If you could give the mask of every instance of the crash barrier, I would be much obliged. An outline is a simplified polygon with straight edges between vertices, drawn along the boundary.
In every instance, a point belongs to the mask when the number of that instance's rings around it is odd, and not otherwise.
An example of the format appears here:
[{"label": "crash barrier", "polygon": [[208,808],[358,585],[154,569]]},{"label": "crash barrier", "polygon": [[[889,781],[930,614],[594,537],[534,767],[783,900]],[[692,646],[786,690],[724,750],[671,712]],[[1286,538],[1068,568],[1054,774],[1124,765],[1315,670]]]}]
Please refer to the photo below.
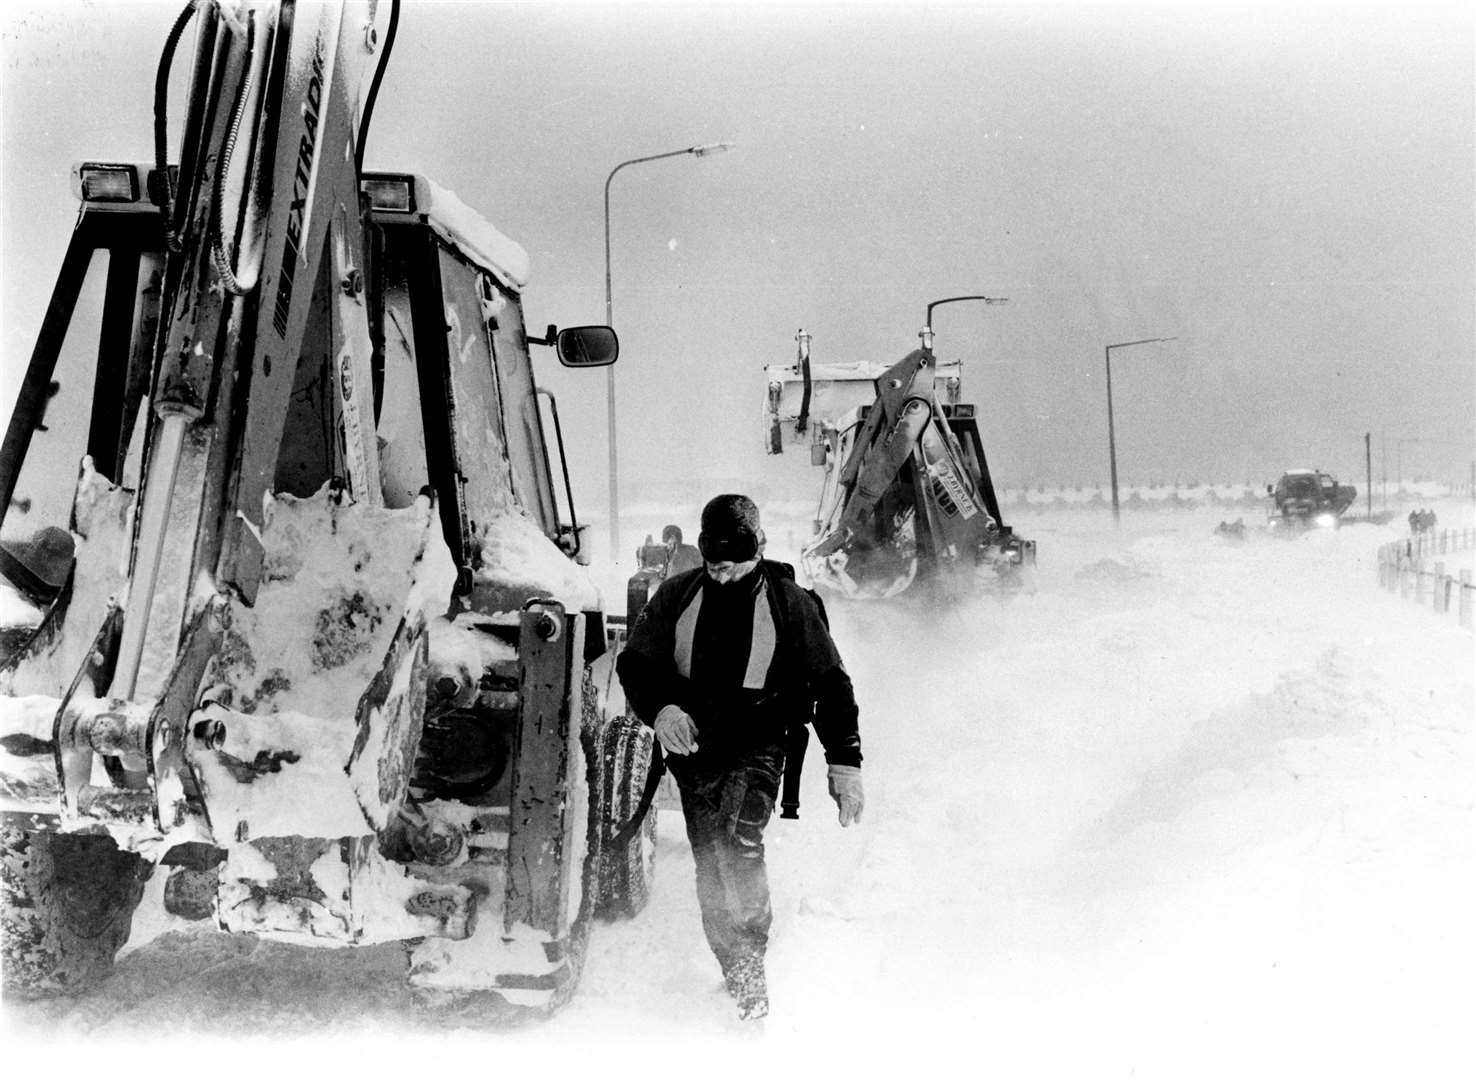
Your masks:
[{"label": "crash barrier", "polygon": [[1447,572],[1445,560],[1441,556],[1469,550],[1476,546],[1476,528],[1422,533],[1380,547],[1378,554],[1379,583],[1390,592],[1397,591],[1402,598],[1429,605],[1438,613],[1445,614],[1455,610],[1461,627],[1473,629],[1473,606],[1476,602],[1476,586],[1473,582],[1471,568],[1461,569],[1455,576]]}]

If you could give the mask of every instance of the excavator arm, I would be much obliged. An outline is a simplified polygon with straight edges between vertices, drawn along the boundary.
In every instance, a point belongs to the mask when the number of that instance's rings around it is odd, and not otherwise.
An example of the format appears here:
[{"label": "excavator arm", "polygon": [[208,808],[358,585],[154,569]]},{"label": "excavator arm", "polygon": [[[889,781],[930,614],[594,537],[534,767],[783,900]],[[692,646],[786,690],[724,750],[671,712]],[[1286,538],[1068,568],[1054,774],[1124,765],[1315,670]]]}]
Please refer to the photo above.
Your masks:
[{"label": "excavator arm", "polygon": [[876,400],[853,425],[839,424],[827,431],[827,470],[836,470],[825,486],[816,538],[802,552],[801,559],[814,581],[853,598],[885,598],[904,591],[918,578],[973,577],[981,565],[1005,573],[1034,558],[1034,543],[1019,540],[1002,521],[970,406],[940,403],[934,391],[936,362],[931,350],[923,348],[909,354],[876,379]]},{"label": "excavator arm", "polygon": [[[73,537],[71,567],[39,631],[0,668],[0,692],[55,698],[48,741],[56,748],[60,816],[67,829],[107,825],[121,843],[158,851],[161,845],[217,839],[226,786],[206,783],[198,768],[219,740],[191,735],[222,728],[206,720],[230,713],[238,741],[270,715],[298,714],[305,742],[313,722],[361,744],[338,786],[354,830],[381,831],[404,807],[423,706],[428,620],[445,609],[446,551],[431,503],[388,512],[381,494],[371,384],[374,352],[363,282],[365,221],[359,190],[360,97],[379,52],[375,2],[216,2],[189,3],[170,32],[156,86],[156,167],[82,165],[77,172],[84,216],[114,246],[126,231],[143,250],[132,273],[142,317],[104,324],[104,350],[151,350],[148,379],[129,378],[122,407],[98,381],[93,410],[119,451],[83,458],[67,523]],[[165,162],[169,72],[177,44],[192,21],[196,35],[177,171]],[[268,654],[283,644],[325,672],[340,672],[349,709],[301,677],[268,674]],[[309,374],[322,421],[311,457],[287,421]],[[20,471],[27,440],[7,436],[7,477]],[[43,340],[31,363],[48,367]],[[275,596],[262,596],[263,577],[273,580]],[[372,562],[385,573],[352,574]]]},{"label": "excavator arm", "polygon": [[876,381],[878,399],[867,413],[860,432],[840,472],[839,483],[844,493],[839,504],[839,518],[827,536],[807,549],[817,555],[831,554],[865,533],[879,502],[899,480],[899,475],[918,453],[924,432],[934,416],[935,400],[930,389],[919,386],[918,373],[929,367],[927,355],[919,351],[894,365]]}]

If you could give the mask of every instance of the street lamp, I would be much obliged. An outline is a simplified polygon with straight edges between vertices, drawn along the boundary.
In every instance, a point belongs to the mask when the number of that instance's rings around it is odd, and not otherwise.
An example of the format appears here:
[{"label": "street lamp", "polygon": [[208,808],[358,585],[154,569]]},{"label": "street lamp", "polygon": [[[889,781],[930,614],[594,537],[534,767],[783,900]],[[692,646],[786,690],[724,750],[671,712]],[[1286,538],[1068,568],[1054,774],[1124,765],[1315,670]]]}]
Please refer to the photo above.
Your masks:
[{"label": "street lamp", "polygon": [[962,301],[980,301],[990,304],[999,304],[1007,302],[1007,298],[997,298],[979,295],[970,295],[940,299],[930,302],[927,306],[925,317],[925,323],[918,336],[922,340],[923,348],[931,352],[934,335],[932,329],[932,312],[935,307],[950,303]]},{"label": "street lamp", "polygon": [[[630,159],[619,163],[608,174],[604,187],[605,302],[606,306],[606,324],[613,327],[611,279],[610,209],[610,185],[616,174],[626,166],[686,155],[701,157],[731,149],[733,143],[719,142]],[[620,548],[617,467],[615,376],[612,364],[607,370],[609,504],[611,557],[618,560]]]},{"label": "street lamp", "polygon": [[1112,503],[1114,526],[1120,526],[1120,514],[1115,442],[1115,430],[1113,410],[1110,357],[1113,349],[1150,343],[1177,340],[1176,337],[1144,339],[1106,345],[1106,376],[1109,429],[1109,445]]}]

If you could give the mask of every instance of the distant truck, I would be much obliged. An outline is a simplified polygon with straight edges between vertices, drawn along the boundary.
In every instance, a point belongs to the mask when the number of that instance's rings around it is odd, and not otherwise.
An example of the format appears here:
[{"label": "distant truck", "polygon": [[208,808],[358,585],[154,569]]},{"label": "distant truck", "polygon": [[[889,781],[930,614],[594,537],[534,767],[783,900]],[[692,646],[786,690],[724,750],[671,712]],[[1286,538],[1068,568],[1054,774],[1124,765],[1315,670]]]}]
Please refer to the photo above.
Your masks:
[{"label": "distant truck", "polygon": [[1355,486],[1339,484],[1334,476],[1319,470],[1298,469],[1285,472],[1275,484],[1266,486],[1274,505],[1268,523],[1271,528],[1332,528],[1338,525],[1342,516],[1354,503],[1357,493]]}]

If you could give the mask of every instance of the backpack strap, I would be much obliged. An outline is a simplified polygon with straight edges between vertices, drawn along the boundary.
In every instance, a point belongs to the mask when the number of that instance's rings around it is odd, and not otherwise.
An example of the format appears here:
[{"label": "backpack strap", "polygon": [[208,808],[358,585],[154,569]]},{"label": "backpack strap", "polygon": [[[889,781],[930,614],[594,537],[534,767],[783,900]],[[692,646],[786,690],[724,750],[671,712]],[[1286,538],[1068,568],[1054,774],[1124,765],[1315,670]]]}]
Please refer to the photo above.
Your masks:
[{"label": "backpack strap", "polygon": [[[799,819],[800,791],[803,764],[810,739],[808,720],[794,723],[787,729],[785,737],[785,761],[782,778],[779,816],[783,819]],[[781,635],[788,629],[789,611],[781,597],[782,581],[786,580],[795,584],[814,601],[823,625],[829,629],[828,615],[818,592],[798,586],[793,565],[775,560],[763,560],[759,567],[767,574],[767,582],[774,598],[774,608]]]}]

